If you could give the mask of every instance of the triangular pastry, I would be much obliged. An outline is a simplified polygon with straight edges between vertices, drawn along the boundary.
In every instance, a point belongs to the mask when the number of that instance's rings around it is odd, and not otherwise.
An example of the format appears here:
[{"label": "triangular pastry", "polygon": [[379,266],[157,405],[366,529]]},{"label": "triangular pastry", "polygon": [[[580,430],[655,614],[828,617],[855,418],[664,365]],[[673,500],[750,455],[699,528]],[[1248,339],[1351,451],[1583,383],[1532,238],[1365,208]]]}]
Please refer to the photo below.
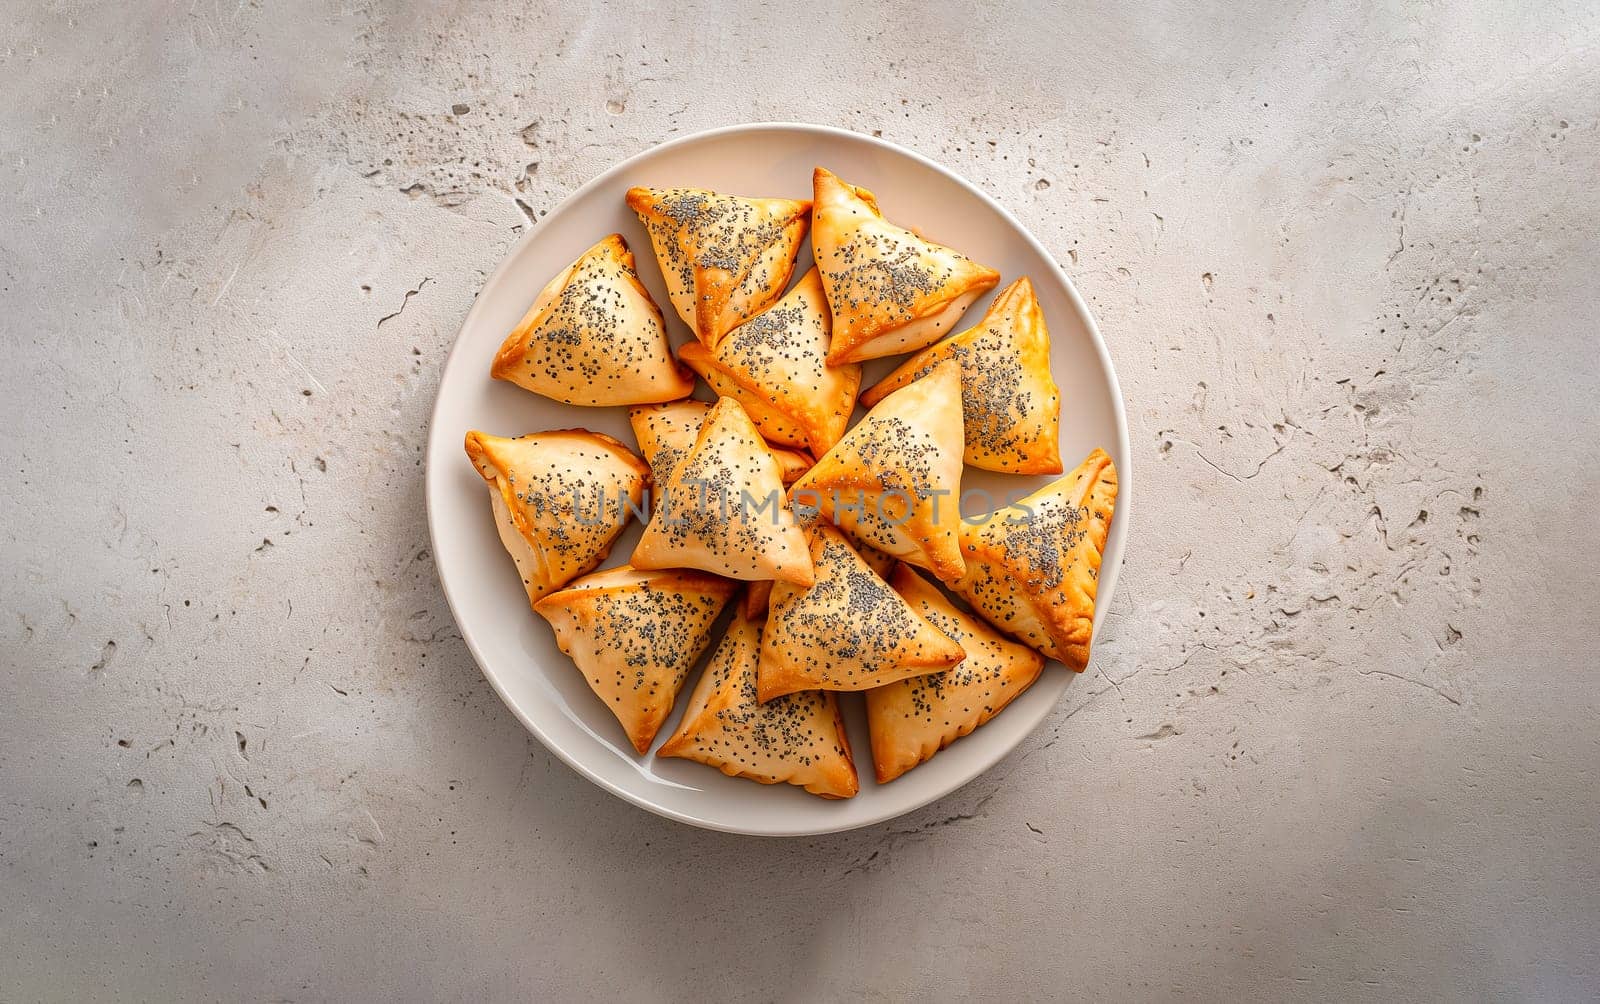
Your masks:
[{"label": "triangular pastry", "polygon": [[850,798],[860,787],[835,694],[819,691],[795,693],[763,703],[757,700],[757,670],[762,628],[741,614],[735,616],[725,636],[693,690],[677,732],[662,745],[657,756],[684,758],[713,766],[730,776],[741,776],[767,784],[786,782],[826,798]]},{"label": "triangular pastry", "polygon": [[905,565],[899,565],[892,575],[892,584],[915,611],[964,648],[966,656],[959,664],[945,671],[909,678],[866,691],[865,699],[877,782],[886,784],[990,720],[1038,679],[1044,663],[1042,656],[1023,645],[1008,640],[986,624],[955,607],[943,593]]},{"label": "triangular pastry", "polygon": [[639,568],[691,567],[743,580],[782,579],[805,585],[812,583],[811,563],[804,533],[795,521],[783,493],[779,465],[740,405],[732,398],[722,398],[706,414],[692,446],[657,485],[652,500],[650,520],[633,553],[632,564]]},{"label": "triangular pastry", "polygon": [[859,542],[896,558],[928,569],[946,583],[966,574],[959,541],[963,441],[959,365],[952,360],[936,367],[928,376],[888,395],[839,441],[790,491],[796,513],[805,515],[815,508]]},{"label": "triangular pastry", "polygon": [[669,401],[691,393],[695,379],[672,358],[663,317],[634,271],[634,257],[621,236],[614,233],[589,249],[546,285],[530,308],[503,343],[491,366],[491,375],[568,405],[607,406]]},{"label": "triangular pastry", "polygon": [[827,366],[825,359],[829,344],[829,314],[818,271],[812,268],[781,301],[728,333],[713,349],[696,342],[680,348],[680,359],[705,379],[718,394],[738,398],[764,437],[773,443],[825,452],[843,435],[852,412],[861,378],[860,365]]},{"label": "triangular pastry", "polygon": [[941,245],[929,241],[884,219],[871,192],[848,184],[820,166],[814,172],[813,250],[832,315],[832,339],[827,362],[837,365],[912,351],[933,343],[953,328],[972,301],[998,283],[999,273]]},{"label": "triangular pastry", "polygon": [[756,315],[781,297],[793,271],[797,254],[808,227],[810,202],[776,198],[746,198],[693,189],[654,189],[635,187],[626,192],[626,202],[646,227],[676,311],[703,343],[714,347],[726,332]]},{"label": "triangular pastry", "polygon": [[[705,415],[711,408],[711,403],[695,400],[685,400],[640,407],[630,410],[630,421],[637,441],[658,485],[667,482],[673,465],[682,458],[693,444]],[[806,451],[775,446],[768,442],[769,449],[778,464],[781,482],[786,486],[792,484],[815,464],[815,458]]]},{"label": "triangular pastry", "polygon": [[1050,369],[1048,330],[1028,277],[1019,278],[998,294],[980,323],[918,353],[860,396],[869,408],[891,392],[925,376],[944,360],[955,359],[961,368],[966,463],[982,469],[1017,474],[1059,474],[1063,470],[1058,447],[1059,394]]},{"label": "triangular pastry", "polygon": [[819,520],[808,529],[816,583],[807,589],[781,582],[773,585],[761,649],[757,696],[763,701],[804,690],[850,691],[864,690],[957,664],[965,656],[962,647],[937,629],[866,564],[837,529]]},{"label": "triangular pastry", "polygon": [[600,565],[632,512],[640,507],[649,473],[646,465],[623,444],[608,436],[584,430],[557,430],[504,439],[474,430],[465,435],[465,451],[489,487],[496,524],[503,544],[514,559],[531,603]]},{"label": "triangular pastry", "polygon": [[1080,673],[1087,667],[1094,624],[1095,600],[1102,554],[1113,515],[1118,484],[1115,467],[1103,450],[1095,449],[1079,467],[1012,506],[965,523],[961,535],[970,574],[952,586],[991,624]]},{"label": "triangular pastry", "polygon": [[549,621],[560,649],[571,657],[594,692],[618,720],[637,751],[645,753],[671,710],[690,669],[707,647],[717,617],[738,587],[734,582],[703,572],[680,569],[645,571],[623,566],[592,573],[539,600],[534,609]]}]

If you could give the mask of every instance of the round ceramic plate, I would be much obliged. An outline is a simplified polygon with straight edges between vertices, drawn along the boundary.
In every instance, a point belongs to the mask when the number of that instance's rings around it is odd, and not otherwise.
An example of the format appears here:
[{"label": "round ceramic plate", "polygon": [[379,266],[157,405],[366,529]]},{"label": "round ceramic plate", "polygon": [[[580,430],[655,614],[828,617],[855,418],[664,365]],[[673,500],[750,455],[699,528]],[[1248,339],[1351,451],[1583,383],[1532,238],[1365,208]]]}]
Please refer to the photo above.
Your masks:
[{"label": "round ceramic plate", "polygon": [[[819,164],[876,193],[885,215],[1002,272],[1001,286],[1022,275],[1030,276],[1050,329],[1053,374],[1062,392],[1061,451],[1068,471],[1097,445],[1111,454],[1120,474],[1119,497],[1098,586],[1097,628],[1112,598],[1129,523],[1131,492],[1126,422],[1115,374],[1092,317],[1051,254],[992,198],[935,163],[889,143],[842,130],[808,125],[760,124],[719,129],[668,142],[620,163],[581,188],[522,237],[481,290],[445,363],[426,450],[426,495],[434,555],[446,596],[466,644],[506,705],[547,747],[595,783],[644,808],[693,825],[749,834],[798,835],[838,831],[891,819],[952,792],[997,762],[1046,717],[1075,675],[1052,661],[1036,684],[991,722],[888,785],[875,784],[860,694],[841,695],[861,783],[859,795],[843,801],[822,800],[790,785],[760,785],[690,761],[637,755],[616,721],[557,647],[547,623],[531,610],[512,562],[498,541],[485,485],[463,453],[463,436],[470,428],[507,436],[558,428],[585,427],[634,444],[625,409],[568,407],[489,377],[489,365],[500,343],[550,277],[603,236],[620,231],[636,254],[640,275],[669,322],[675,345],[693,337],[673,312],[645,231],[623,201],[629,186],[694,187],[745,195],[809,198],[812,169]],[[996,499],[1052,480],[988,474],[967,468],[962,487],[985,489]],[[640,532],[635,524],[617,542],[606,565],[625,563]],[[698,668],[657,740],[658,746],[675,728]],[[898,362],[898,358],[868,364],[863,388]],[[982,318],[989,296],[973,304],[958,331]],[[793,275],[802,276],[811,263],[808,244]]]}]

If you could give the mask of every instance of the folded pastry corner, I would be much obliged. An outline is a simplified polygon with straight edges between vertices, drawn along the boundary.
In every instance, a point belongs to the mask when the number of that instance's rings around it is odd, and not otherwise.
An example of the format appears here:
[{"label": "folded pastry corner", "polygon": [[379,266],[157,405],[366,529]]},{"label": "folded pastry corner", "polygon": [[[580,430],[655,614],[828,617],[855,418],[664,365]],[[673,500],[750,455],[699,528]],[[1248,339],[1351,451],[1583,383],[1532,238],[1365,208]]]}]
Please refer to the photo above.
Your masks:
[{"label": "folded pastry corner", "polygon": [[832,330],[828,362],[837,365],[917,350],[935,341],[952,329],[971,302],[998,283],[999,273],[947,247],[929,241],[884,219],[871,191],[848,184],[823,167],[814,170],[813,250],[831,312]]},{"label": "folded pastry corner", "polygon": [[809,585],[813,579],[808,547],[784,496],[779,464],[741,406],[732,398],[722,398],[706,412],[693,442],[657,483],[649,522],[633,553],[632,563],[639,568],[690,567],[742,580],[779,579]]},{"label": "folded pastry corner", "polygon": [[816,581],[809,589],[782,582],[773,585],[762,642],[758,678],[758,698],[764,701],[802,690],[859,691],[957,664],[964,656],[963,648],[917,612],[859,556],[837,529],[819,520],[808,529]]},{"label": "folded pastry corner", "polygon": [[[769,607],[769,601],[775,582],[771,580],[760,580],[751,582],[743,595],[742,606],[746,616],[752,619],[764,617]],[[874,573],[886,578],[896,563],[895,559],[875,549],[864,546],[858,546],[853,549]]]},{"label": "folded pastry corner", "polygon": [[1018,474],[1059,474],[1063,470],[1058,443],[1060,396],[1050,368],[1050,342],[1047,328],[1030,280],[1023,276],[998,293],[981,322],[918,353],[860,396],[869,409],[888,394],[928,375],[938,364],[952,359],[960,364],[966,463],[979,469]]},{"label": "folded pastry corner", "polygon": [[635,272],[634,257],[621,236],[614,233],[593,246],[549,281],[497,352],[490,375],[566,404],[586,406],[624,405],[668,401],[685,396],[692,391],[695,378],[673,359],[662,316]]},{"label": "folded pastry corner", "polygon": [[657,490],[668,481],[674,469],[692,447],[711,404],[703,401],[687,399],[672,402],[636,407],[629,411],[630,424],[643,457],[651,470]]},{"label": "folded pastry corner", "polygon": [[[658,486],[666,483],[674,466],[693,444],[706,414],[712,406],[709,402],[688,399],[669,403],[637,407],[630,411],[630,422],[641,450]],[[778,464],[782,485],[791,485],[815,464],[815,458],[803,450],[775,446],[768,442],[767,446]]]},{"label": "folded pastry corner", "polygon": [[502,542],[515,563],[531,603],[601,564],[631,513],[641,504],[649,471],[644,462],[613,437],[585,430],[558,430],[507,438],[472,430],[465,437],[465,452],[488,486],[496,525]]},{"label": "folded pastry corner", "polygon": [[925,377],[887,395],[795,484],[789,494],[797,511],[818,510],[858,542],[930,571],[947,583],[962,577],[966,570],[959,539],[963,443],[960,370],[956,361],[945,361]]},{"label": "folded pastry corner", "polygon": [[626,201],[647,229],[675,310],[704,344],[714,347],[728,331],[764,310],[781,296],[791,276],[798,252],[809,225],[810,202],[777,198],[746,198],[687,188],[659,189],[636,187],[626,192]]},{"label": "folded pastry corner", "polygon": [[950,669],[898,681],[866,691],[865,698],[877,782],[890,782],[992,719],[1039,678],[1045,659],[1029,648],[1006,638],[985,623],[959,609],[939,590],[902,563],[892,574],[892,585],[916,611],[963,648],[967,657]]},{"label": "folded pastry corner", "polygon": [[830,317],[819,274],[814,267],[776,304],[730,331],[714,348],[692,342],[680,348],[680,359],[706,380],[719,395],[737,397],[767,441],[824,453],[844,434],[859,390],[861,371],[859,364],[827,365]]},{"label": "folded pastry corner", "polygon": [[713,624],[737,588],[736,583],[708,573],[684,569],[639,570],[625,565],[589,574],[540,599],[533,607],[550,623],[560,650],[570,656],[597,697],[615,715],[637,752],[645,753],[670,712],[690,669],[708,645]]},{"label": "folded pastry corner", "polygon": [[966,522],[960,532],[969,574],[951,586],[991,624],[1080,673],[1087,667],[1094,626],[1096,592],[1102,557],[1113,515],[1118,486],[1116,468],[1103,450],[1096,449],[1074,470],[1009,507]]},{"label": "folded pastry corner", "polygon": [[827,799],[846,799],[859,791],[859,782],[835,694],[821,691],[794,693],[762,703],[757,698],[757,668],[761,643],[761,625],[737,612],[726,634],[693,690],[678,729],[659,749],[657,756],[687,759],[713,766],[730,776],[744,777],[765,784],[790,783]]}]

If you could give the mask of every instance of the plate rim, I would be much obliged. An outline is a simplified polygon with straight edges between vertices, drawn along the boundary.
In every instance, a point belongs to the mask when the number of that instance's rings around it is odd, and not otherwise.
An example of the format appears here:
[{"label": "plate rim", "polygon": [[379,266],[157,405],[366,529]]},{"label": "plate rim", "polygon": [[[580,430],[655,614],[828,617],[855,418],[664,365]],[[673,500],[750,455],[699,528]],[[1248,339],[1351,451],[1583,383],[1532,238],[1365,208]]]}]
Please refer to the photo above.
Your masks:
[{"label": "plate rim", "polygon": [[[666,150],[739,133],[797,132],[823,139],[842,139],[869,144],[906,158],[949,179],[1001,216],[1043,259],[1060,282],[1085,325],[1110,386],[1116,430],[1118,489],[1117,508],[1105,550],[1118,556],[1108,574],[1103,565],[1097,589],[1094,632],[1098,634],[1119,577],[1131,514],[1132,468],[1126,409],[1117,373],[1094,315],[1056,258],[1006,206],[968,179],[917,151],[876,136],[841,127],[793,121],[764,121],[717,126],[653,144],[619,161],[564,196],[541,223],[560,214],[583,197],[641,161]],[[1038,726],[1021,732],[1017,739],[965,779],[920,801],[838,826],[754,829],[737,823],[697,816],[641,796],[618,785],[558,745],[512,700],[461,621],[457,605],[438,558],[439,532],[435,505],[433,460],[446,379],[464,342],[463,336],[486,305],[482,292],[498,283],[544,228],[533,226],[505,251],[499,264],[483,279],[439,369],[439,383],[429,415],[423,462],[423,488],[430,547],[435,557],[435,572],[452,617],[478,669],[513,716],[550,751],[580,775],[615,796],[659,816],[704,829],[740,835],[774,837],[819,836],[867,827],[903,816],[956,793],[1010,755]]]}]

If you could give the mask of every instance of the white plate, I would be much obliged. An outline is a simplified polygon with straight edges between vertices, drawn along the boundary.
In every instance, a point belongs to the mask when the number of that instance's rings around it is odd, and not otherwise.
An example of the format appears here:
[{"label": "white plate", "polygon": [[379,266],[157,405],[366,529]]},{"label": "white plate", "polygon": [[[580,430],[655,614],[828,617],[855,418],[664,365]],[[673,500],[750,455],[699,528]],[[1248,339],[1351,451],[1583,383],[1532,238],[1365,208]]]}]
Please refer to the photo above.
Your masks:
[{"label": "white plate", "polygon": [[[507,436],[554,428],[586,427],[634,444],[624,408],[587,409],[563,406],[487,375],[499,344],[550,276],[607,233],[621,232],[635,252],[641,277],[672,326],[675,344],[691,337],[670,306],[645,230],[623,203],[629,186],[696,187],[746,195],[809,198],[812,167],[822,165],[875,192],[887,218],[919,230],[1002,272],[1001,286],[1022,275],[1031,277],[1052,335],[1052,368],[1062,392],[1061,449],[1068,470],[1097,445],[1107,450],[1120,472],[1119,498],[1098,586],[1097,628],[1113,595],[1129,521],[1131,490],[1126,422],[1117,381],[1094,321],[1054,259],[1010,214],[977,188],[921,156],[883,141],[832,128],[791,124],[756,124],[709,131],[663,144],[617,165],[585,185],[523,236],[481,290],[444,365],[426,456],[426,495],[434,555],[444,590],[465,642],[505,704],[547,747],[595,783],[645,809],[698,826],[749,834],[798,835],[834,832],[890,819],[952,792],[997,762],[1046,717],[1075,674],[1052,662],[1035,685],[990,723],[887,786],[875,784],[859,695],[843,695],[862,790],[854,799],[829,802],[784,784],[764,786],[689,761],[636,755],[614,718],[560,651],[545,621],[531,611],[514,568],[496,536],[485,485],[466,459],[461,443],[469,428]],[[968,468],[962,486],[984,488],[995,496],[1052,480],[986,474]],[[640,531],[635,525],[617,542],[608,565],[625,562]],[[656,744],[671,734],[693,681],[692,676]],[[900,359],[869,365],[864,387]],[[982,316],[988,298],[972,305],[964,328]],[[794,274],[800,277],[809,265],[808,248]]]}]

